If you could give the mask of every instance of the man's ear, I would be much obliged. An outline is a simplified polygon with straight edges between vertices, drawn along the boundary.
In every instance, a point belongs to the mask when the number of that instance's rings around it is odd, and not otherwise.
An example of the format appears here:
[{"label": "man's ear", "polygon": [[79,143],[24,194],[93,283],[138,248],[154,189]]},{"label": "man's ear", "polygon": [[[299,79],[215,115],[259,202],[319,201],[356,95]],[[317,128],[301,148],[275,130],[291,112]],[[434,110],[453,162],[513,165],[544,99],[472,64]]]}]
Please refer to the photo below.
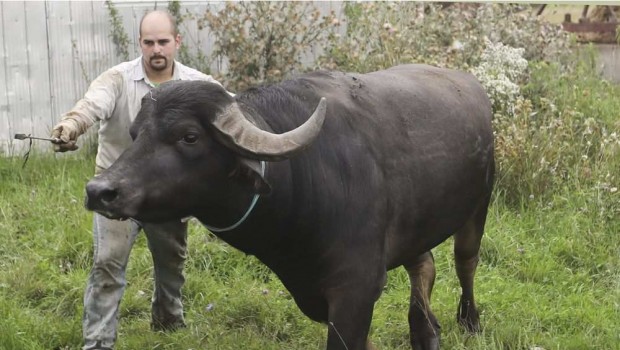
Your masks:
[{"label": "man's ear", "polygon": [[232,175],[238,179],[243,184],[251,188],[254,193],[265,195],[271,193],[271,186],[266,181],[264,177],[264,169],[260,161],[239,157],[238,158],[238,163],[237,168]]},{"label": "man's ear", "polygon": [[177,34],[175,38],[176,46],[177,51],[180,48],[182,40],[182,38],[180,34]]}]

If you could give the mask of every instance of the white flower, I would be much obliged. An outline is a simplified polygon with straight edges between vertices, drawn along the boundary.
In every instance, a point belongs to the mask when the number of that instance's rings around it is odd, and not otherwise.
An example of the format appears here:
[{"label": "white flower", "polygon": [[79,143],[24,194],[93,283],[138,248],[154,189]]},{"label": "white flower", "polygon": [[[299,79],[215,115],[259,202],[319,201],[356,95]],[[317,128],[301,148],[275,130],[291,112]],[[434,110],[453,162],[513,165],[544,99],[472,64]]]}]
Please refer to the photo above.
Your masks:
[{"label": "white flower", "polygon": [[461,41],[457,40],[454,40],[451,45],[451,49],[457,51],[461,51],[464,49],[464,45]]},{"label": "white flower", "polygon": [[520,96],[520,89],[516,82],[522,79],[525,75],[528,63],[522,56],[526,50],[519,48],[514,48],[504,45],[500,42],[495,44],[485,37],[486,47],[481,57],[481,62],[479,66],[474,68],[471,72],[475,75],[486,90],[489,97],[494,106],[501,108],[513,114],[515,103]]}]

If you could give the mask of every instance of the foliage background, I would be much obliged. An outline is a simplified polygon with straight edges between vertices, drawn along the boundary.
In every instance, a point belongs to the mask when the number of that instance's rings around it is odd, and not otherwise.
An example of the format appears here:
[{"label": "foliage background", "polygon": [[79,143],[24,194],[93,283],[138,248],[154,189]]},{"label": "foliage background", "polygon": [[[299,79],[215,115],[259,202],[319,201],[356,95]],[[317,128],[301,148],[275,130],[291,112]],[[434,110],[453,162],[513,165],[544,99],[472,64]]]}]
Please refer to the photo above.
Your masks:
[{"label": "foliage background", "polygon": [[[451,240],[435,249],[438,274],[432,306],[442,325],[442,348],[450,349],[620,349],[620,196],[618,191],[620,168],[620,88],[599,77],[594,48],[579,46],[558,28],[529,15],[527,5],[486,4],[380,3],[346,3],[345,18],[316,15],[311,3],[228,3],[222,11],[204,13],[204,28],[222,37],[212,58],[188,47],[181,57],[197,67],[208,67],[212,60],[229,60],[229,73],[219,78],[234,92],[254,84],[274,82],[307,69],[323,68],[365,72],[402,63],[419,62],[472,71],[483,83],[494,100],[494,119],[498,176],[482,249],[476,289],[484,330],[478,337],[465,334],[456,324],[454,315],[460,292],[452,263]],[[0,304],[0,349],[79,349],[81,344],[81,314],[83,289],[92,259],[91,218],[82,208],[83,186],[93,173],[93,152],[84,152],[68,158],[34,154],[24,170],[18,158],[0,158]],[[192,223],[184,295],[189,328],[173,333],[153,333],[149,330],[152,263],[143,236],[137,242],[130,261],[127,290],[122,305],[118,349],[304,349],[324,347],[325,327],[305,319],[275,276],[253,258],[245,256],[221,242],[197,225]],[[372,341],[381,349],[408,349],[407,319],[409,285],[406,273],[401,268],[391,272],[384,293],[376,306],[371,333]],[[300,64],[311,50],[309,43],[322,48],[322,55],[311,68]],[[301,12],[312,24],[306,27],[298,22]],[[188,15],[177,8],[175,13],[181,21]],[[122,54],[122,30],[112,33],[120,41]]]}]

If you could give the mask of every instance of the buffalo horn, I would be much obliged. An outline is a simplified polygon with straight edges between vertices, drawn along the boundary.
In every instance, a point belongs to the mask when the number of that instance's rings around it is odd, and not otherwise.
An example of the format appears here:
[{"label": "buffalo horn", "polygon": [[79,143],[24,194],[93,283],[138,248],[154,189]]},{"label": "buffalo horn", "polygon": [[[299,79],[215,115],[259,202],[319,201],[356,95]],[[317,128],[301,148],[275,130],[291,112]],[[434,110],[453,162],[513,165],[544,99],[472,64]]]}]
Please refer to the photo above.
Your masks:
[{"label": "buffalo horn", "polygon": [[240,155],[259,160],[274,161],[286,159],[296,152],[302,150],[311,144],[318,135],[324,120],[326,109],[326,99],[322,97],[314,112],[304,124],[290,131],[280,134],[270,133],[259,128],[249,121],[243,114],[236,102],[231,104],[214,118],[212,124],[218,132],[220,141]]}]

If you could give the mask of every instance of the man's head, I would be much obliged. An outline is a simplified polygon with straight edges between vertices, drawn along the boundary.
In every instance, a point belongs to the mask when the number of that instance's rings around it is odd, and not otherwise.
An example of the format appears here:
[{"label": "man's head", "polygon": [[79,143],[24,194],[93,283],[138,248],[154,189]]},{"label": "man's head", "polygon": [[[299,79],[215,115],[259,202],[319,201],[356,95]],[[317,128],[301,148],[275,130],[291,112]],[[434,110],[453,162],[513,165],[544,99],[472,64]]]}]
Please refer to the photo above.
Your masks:
[{"label": "man's head", "polygon": [[172,67],[177,51],[181,43],[181,38],[177,31],[175,19],[168,13],[164,11],[153,11],[146,14],[142,19],[140,23],[140,35],[139,39],[145,67],[147,71],[163,71]]}]

